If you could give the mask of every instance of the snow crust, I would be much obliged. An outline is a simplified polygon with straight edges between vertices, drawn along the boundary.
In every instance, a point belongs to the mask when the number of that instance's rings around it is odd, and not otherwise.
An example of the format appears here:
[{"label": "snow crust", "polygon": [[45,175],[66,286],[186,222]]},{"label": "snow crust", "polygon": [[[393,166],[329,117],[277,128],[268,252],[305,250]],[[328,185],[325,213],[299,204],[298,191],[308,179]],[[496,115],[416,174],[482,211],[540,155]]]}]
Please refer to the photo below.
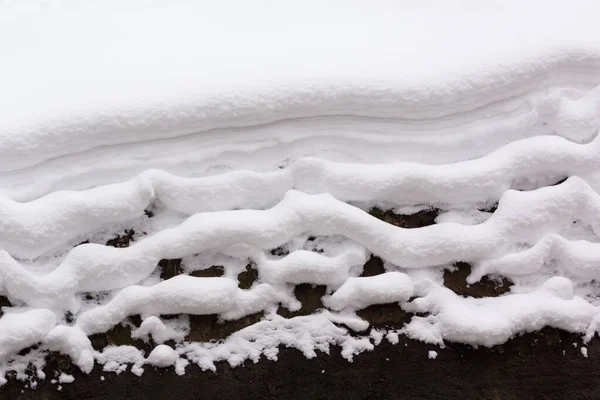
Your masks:
[{"label": "snow crust", "polygon": [[[9,371],[25,381],[31,364],[37,379],[44,379],[44,356],[49,350],[66,354],[86,374],[98,363],[106,372],[144,374],[144,366],[173,368],[182,375],[190,362],[212,372],[220,360],[237,367],[246,360],[277,359],[279,346],[294,347],[310,358],[339,345],[346,360],[387,340],[399,344],[399,334],[441,346],[448,341],[493,347],[517,335],[550,326],[581,334],[586,343],[599,331],[600,227],[600,32],[594,0],[528,2],[467,0],[457,3],[336,0],[325,6],[314,1],[259,4],[228,0],[219,3],[136,0],[131,2],[27,1],[0,1],[0,109],[0,293],[11,302],[0,318],[0,385]],[[459,261],[473,265],[468,284],[492,274],[510,278],[515,283],[508,294],[495,298],[463,298],[441,284],[441,270]],[[186,342],[190,327],[187,315],[217,315],[222,322],[262,313],[262,319],[218,342]],[[387,224],[364,211],[372,206],[416,211],[434,206],[443,210],[433,225],[411,230]],[[374,330],[354,313],[371,305],[396,303],[415,316],[402,329]],[[148,354],[132,346],[110,346],[95,352],[89,337],[123,323],[132,325],[132,337],[156,345]],[[298,284],[325,285],[324,309],[307,316],[283,318],[276,308],[301,309],[293,290]],[[104,246],[106,235],[134,226],[140,234],[127,248]],[[162,281],[156,268],[161,259],[184,259],[183,274]],[[386,272],[372,277],[359,276],[371,254],[383,258]],[[248,264],[259,274],[249,289],[239,289],[237,278]],[[189,275],[217,264],[224,268],[223,277],[200,278]],[[74,377],[56,371],[57,383],[71,383]],[[143,319],[139,327],[127,319],[138,314]]]}]

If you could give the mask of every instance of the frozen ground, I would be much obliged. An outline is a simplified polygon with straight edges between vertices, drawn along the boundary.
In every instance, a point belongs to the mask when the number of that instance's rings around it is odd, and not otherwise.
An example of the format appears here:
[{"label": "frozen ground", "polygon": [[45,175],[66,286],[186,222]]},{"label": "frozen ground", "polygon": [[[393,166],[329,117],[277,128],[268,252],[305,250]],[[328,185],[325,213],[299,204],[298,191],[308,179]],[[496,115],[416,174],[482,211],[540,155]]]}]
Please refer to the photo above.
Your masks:
[{"label": "frozen ground", "polygon": [[[171,367],[183,375],[190,363],[211,371],[220,360],[237,367],[246,360],[277,359],[280,346],[297,348],[308,358],[337,345],[346,359],[403,336],[441,347],[451,343],[490,346],[502,344],[516,335],[552,326],[592,340],[599,328],[600,230],[600,32],[595,1],[486,2],[462,1],[450,5],[439,2],[343,1],[330,3],[244,2],[88,2],[52,1],[0,1],[0,52],[4,57],[0,81],[0,292],[9,302],[0,319],[0,382],[6,374],[33,382],[44,378],[44,356],[48,351],[64,353],[86,374],[99,363],[106,372],[144,374],[144,366]],[[473,266],[464,283],[506,277],[514,284],[500,297],[469,298],[445,284],[443,271],[463,261]],[[236,321],[251,316],[257,320],[219,341],[192,340],[188,315],[216,315],[221,321]],[[413,315],[404,326],[375,330],[357,312],[372,305],[395,303]],[[411,230],[374,217],[373,206],[409,215],[434,207],[440,211],[435,224]],[[152,344],[148,351],[131,346],[93,347],[90,336],[107,332],[123,323],[130,325],[132,337]],[[293,289],[300,284],[324,285],[323,308],[308,315],[284,317],[303,308]],[[364,266],[373,255],[384,260],[382,275],[364,276]],[[104,244],[126,228],[137,232],[126,243]],[[247,286],[237,281],[249,264],[257,276]],[[197,276],[215,266],[222,267],[223,276]],[[70,384],[71,375],[56,375],[59,384]],[[180,259],[168,275],[163,269]]]}]

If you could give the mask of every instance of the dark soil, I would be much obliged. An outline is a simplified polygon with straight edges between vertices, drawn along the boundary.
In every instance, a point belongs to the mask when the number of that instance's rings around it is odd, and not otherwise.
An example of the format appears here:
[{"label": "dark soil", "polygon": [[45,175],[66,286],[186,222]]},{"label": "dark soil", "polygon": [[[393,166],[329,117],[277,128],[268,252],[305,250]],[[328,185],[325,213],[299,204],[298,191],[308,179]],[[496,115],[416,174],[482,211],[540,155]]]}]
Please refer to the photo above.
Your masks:
[{"label": "dark soil", "polygon": [[198,277],[220,277],[224,275],[224,267],[222,266],[213,266],[207,269],[194,271],[188,275]]},{"label": "dark soil", "polygon": [[166,280],[178,275],[182,273],[181,263],[181,259],[163,259],[158,264],[162,271],[161,274],[161,279]]},{"label": "dark soil", "polygon": [[376,207],[374,207],[368,212],[373,216],[379,219],[399,227],[406,228],[417,228],[435,224],[435,218],[439,215],[439,210],[433,208],[420,211],[414,214],[408,215],[395,214],[392,210],[382,210]]},{"label": "dark soil", "polygon": [[134,237],[135,233],[133,229],[125,230],[124,235],[116,235],[116,237],[107,241],[106,245],[118,248],[124,248],[129,247],[132,242],[134,241]]},{"label": "dark soil", "polygon": [[[541,332],[522,336],[508,342],[501,347],[476,349],[462,345],[451,345],[442,349],[401,337],[399,345],[391,345],[384,340],[374,351],[360,354],[350,363],[341,357],[337,348],[332,349],[331,355],[320,354],[316,359],[307,360],[299,351],[282,348],[277,363],[262,359],[257,365],[250,362],[234,369],[223,363],[217,366],[217,373],[203,372],[194,366],[188,367],[186,375],[178,377],[172,369],[158,370],[148,367],[141,378],[127,372],[120,375],[102,372],[98,367],[88,376],[75,369],[71,371],[77,380],[71,384],[63,384],[61,392],[49,379],[39,383],[38,389],[21,391],[21,385],[8,383],[0,392],[1,399],[63,399],[67,400],[168,399],[442,399],[480,400],[576,399],[599,399],[600,390],[600,341],[594,341],[589,345],[590,358],[583,358],[579,349],[570,344],[580,340],[577,336],[553,329],[545,329]],[[434,349],[438,354],[437,359],[430,360],[427,353]]]},{"label": "dark soil", "polygon": [[503,277],[499,277],[495,280],[485,275],[480,281],[470,285],[466,284],[466,279],[471,271],[471,266],[463,262],[459,262],[454,264],[454,270],[444,270],[444,286],[448,287],[461,296],[478,298],[483,297],[495,297],[508,292],[513,282]]}]

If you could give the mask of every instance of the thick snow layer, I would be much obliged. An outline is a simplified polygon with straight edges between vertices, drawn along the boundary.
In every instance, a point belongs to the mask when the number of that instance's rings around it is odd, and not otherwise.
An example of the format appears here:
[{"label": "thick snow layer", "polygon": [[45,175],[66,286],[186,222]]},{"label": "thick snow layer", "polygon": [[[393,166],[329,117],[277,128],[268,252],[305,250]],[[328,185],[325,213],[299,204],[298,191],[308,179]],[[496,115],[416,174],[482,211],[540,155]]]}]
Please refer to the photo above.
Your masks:
[{"label": "thick snow layer", "polygon": [[[460,2],[365,0],[281,2],[226,0],[219,2],[177,0],[167,3],[152,1],[0,0],[0,220],[0,294],[11,300],[0,318],[0,385],[7,370],[26,380],[29,363],[43,380],[44,354],[53,350],[68,355],[83,372],[89,373],[97,362],[105,371],[143,373],[145,365],[174,368],[181,375],[190,362],[212,371],[219,360],[238,366],[246,360],[277,359],[279,345],[297,348],[310,358],[336,344],[348,360],[386,340],[397,344],[401,334],[442,346],[446,340],[491,347],[519,334],[551,326],[582,334],[587,342],[600,330],[597,281],[600,277],[600,31],[597,18],[600,7],[595,0],[489,1],[464,0]],[[443,286],[442,270],[459,261],[473,264],[469,284],[493,273],[514,280],[511,293],[497,298],[464,298]],[[264,318],[216,343],[186,342],[190,327],[187,314],[216,315],[223,321],[260,313]],[[364,211],[372,206],[414,211],[434,207],[443,210],[433,225],[412,230],[387,224]],[[417,313],[408,325],[388,331],[372,329],[354,311],[383,303],[398,303],[405,311]],[[132,346],[110,346],[95,352],[88,335],[105,332],[121,323],[132,325],[131,336],[158,345],[148,354]],[[325,285],[324,310],[287,320],[276,313],[277,308],[301,309],[293,289],[300,284]],[[138,236],[126,249],[102,245],[113,232],[134,226]],[[182,259],[182,275],[163,281],[156,267],[161,259]],[[359,276],[371,254],[383,258],[386,273],[370,277]],[[250,264],[259,276],[249,289],[240,289],[236,278]],[[222,265],[223,277],[201,278],[189,274]],[[58,383],[69,383],[73,377],[57,371]],[[126,318],[137,314],[143,319],[138,327]],[[160,317],[184,313],[174,320]]]},{"label": "thick snow layer", "polygon": [[292,157],[318,153],[348,160],[452,162],[484,155],[510,141],[552,132],[579,142],[591,137],[597,124],[598,91],[582,94],[599,84],[600,46],[594,0],[575,0],[567,6],[559,0],[523,2],[494,0],[483,4],[475,0],[457,3],[378,0],[373,4],[358,0],[328,2],[327,8],[315,0],[292,4],[261,1],[252,5],[236,0],[213,3],[180,0],[166,4],[149,0],[92,2],[50,0],[22,2],[9,0],[0,4],[0,50],[5,60],[0,80],[0,149],[2,189],[13,198],[28,199],[59,189],[80,188],[128,179],[148,168],[158,167],[190,175],[220,168],[274,167]]},{"label": "thick snow layer", "polygon": [[[263,208],[274,205],[290,188],[309,193],[330,193],[339,200],[366,203],[384,202],[397,205],[408,204],[458,205],[468,203],[483,203],[496,200],[508,189],[521,179],[549,181],[553,176],[556,181],[565,176],[594,174],[600,167],[600,137],[588,144],[580,145],[561,138],[544,136],[513,142],[482,158],[445,165],[431,165],[410,163],[376,164],[371,165],[334,162],[312,158],[302,159],[282,170],[264,173],[238,171],[205,178],[189,179],[174,176],[163,171],[150,170],[127,182],[104,186],[86,191],[56,192],[31,202],[21,203],[0,196],[0,214],[4,217],[0,223],[0,238],[8,251],[20,257],[36,257],[78,236],[95,230],[106,224],[127,221],[143,215],[145,209],[157,200],[174,211],[189,214],[205,211],[216,211],[246,207]],[[600,128],[600,116],[596,129]]]}]

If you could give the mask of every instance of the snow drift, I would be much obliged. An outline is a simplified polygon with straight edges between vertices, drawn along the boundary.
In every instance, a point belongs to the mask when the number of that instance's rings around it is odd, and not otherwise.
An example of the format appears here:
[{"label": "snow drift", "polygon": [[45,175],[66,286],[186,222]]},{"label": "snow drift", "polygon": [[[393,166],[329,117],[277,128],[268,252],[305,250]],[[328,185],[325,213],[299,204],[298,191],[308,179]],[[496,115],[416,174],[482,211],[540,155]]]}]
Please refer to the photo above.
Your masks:
[{"label": "snow drift", "polygon": [[[181,375],[190,362],[212,371],[219,360],[238,366],[245,360],[276,359],[279,345],[297,348],[310,358],[336,344],[347,359],[380,343],[385,332],[365,333],[370,323],[357,317],[355,311],[376,304],[399,303],[406,311],[420,313],[398,332],[442,346],[446,340],[489,346],[502,343],[515,335],[551,326],[593,337],[599,327],[598,290],[590,283],[600,278],[600,137],[600,31],[596,16],[600,8],[594,0],[518,2],[344,1],[327,2],[209,2],[25,1],[0,0],[0,215],[0,293],[12,302],[0,318],[0,373],[24,370],[23,363],[34,360],[40,378],[44,351],[60,351],[88,374],[97,362],[105,371],[143,373],[143,366],[172,367]],[[460,260],[474,265],[468,283],[496,273],[513,279],[512,292],[499,298],[467,299],[442,286],[436,272]],[[186,342],[188,321],[161,318],[173,314],[217,315],[224,321],[261,313],[262,320],[216,343]],[[382,222],[363,210],[374,205],[400,209],[436,207],[448,212],[433,226],[409,230]],[[148,354],[129,345],[94,351],[88,335],[107,331],[136,314],[143,320],[131,335],[159,344]],[[159,260],[197,257],[199,270],[209,268],[216,256],[226,272],[220,278],[198,278],[184,274],[162,281],[156,272]],[[282,318],[276,308],[300,309],[293,286],[304,283],[327,286],[323,310],[306,317]],[[93,239],[135,224],[145,233],[126,248],[113,248]],[[371,253],[385,260],[386,273],[372,277],[359,276]],[[250,262],[259,276],[249,289],[240,289],[235,277]],[[289,253],[278,257],[269,250],[285,245]],[[498,202],[497,210],[482,217],[480,210]],[[29,355],[16,357],[22,349],[37,346]],[[318,239],[321,253],[308,244]],[[396,330],[385,334],[393,342]]]}]

